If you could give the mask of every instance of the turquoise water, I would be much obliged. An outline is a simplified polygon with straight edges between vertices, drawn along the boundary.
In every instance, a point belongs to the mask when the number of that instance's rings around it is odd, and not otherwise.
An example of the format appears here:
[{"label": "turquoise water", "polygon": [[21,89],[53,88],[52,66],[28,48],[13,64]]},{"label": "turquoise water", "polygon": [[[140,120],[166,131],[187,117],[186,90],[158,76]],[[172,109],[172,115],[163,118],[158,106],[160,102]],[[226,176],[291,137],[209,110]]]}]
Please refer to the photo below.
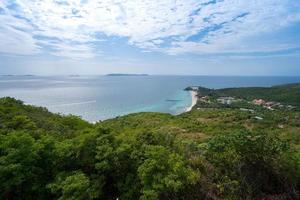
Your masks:
[{"label": "turquoise water", "polygon": [[289,83],[300,82],[300,77],[232,77],[210,76],[113,76],[82,76],[78,77],[60,76],[45,77],[39,76],[0,76],[0,97],[9,96],[20,99],[26,103],[46,107],[51,111],[64,114],[72,114],[80,116],[85,119],[91,121],[95,121],[102,120],[130,113],[145,111],[162,112],[174,114],[178,114],[184,112],[186,108],[190,106],[191,102],[191,98],[190,93],[182,90],[186,87],[196,85],[213,88],[237,87],[256,86],[268,86]]}]

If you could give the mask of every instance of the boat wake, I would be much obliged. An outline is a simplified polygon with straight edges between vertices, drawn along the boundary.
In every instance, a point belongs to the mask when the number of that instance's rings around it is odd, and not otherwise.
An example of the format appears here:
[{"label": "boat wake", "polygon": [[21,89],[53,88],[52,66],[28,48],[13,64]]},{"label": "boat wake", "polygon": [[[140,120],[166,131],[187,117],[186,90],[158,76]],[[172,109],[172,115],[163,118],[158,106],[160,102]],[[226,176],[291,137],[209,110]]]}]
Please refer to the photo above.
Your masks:
[{"label": "boat wake", "polygon": [[78,105],[89,104],[96,103],[96,100],[92,100],[92,101],[76,102],[72,103],[61,104],[49,105],[49,107],[54,107],[69,106]]}]

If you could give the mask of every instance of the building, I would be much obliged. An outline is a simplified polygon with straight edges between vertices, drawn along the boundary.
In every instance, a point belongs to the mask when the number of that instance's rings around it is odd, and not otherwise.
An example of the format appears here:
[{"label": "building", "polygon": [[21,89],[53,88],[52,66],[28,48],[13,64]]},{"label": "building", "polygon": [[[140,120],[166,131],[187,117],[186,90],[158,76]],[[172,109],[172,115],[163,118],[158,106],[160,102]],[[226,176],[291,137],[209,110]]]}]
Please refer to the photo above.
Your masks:
[{"label": "building", "polygon": [[219,103],[228,105],[232,104],[235,100],[233,97],[221,97],[216,100],[219,102]]},{"label": "building", "polygon": [[289,105],[285,107],[289,110],[292,110],[296,108],[295,106]]},{"label": "building", "polygon": [[209,97],[207,96],[203,96],[199,98],[199,101],[206,103],[207,103],[211,102],[209,101]]},{"label": "building", "polygon": [[270,106],[263,106],[266,108],[273,111],[274,110],[276,109],[274,109]]},{"label": "building", "polygon": [[262,99],[254,99],[252,102],[253,104],[258,105],[264,105],[265,103],[266,102]]},{"label": "building", "polygon": [[254,113],[254,110],[252,109],[240,108],[241,111],[247,112]]},{"label": "building", "polygon": [[189,86],[190,90],[194,91],[198,91],[199,89],[199,87],[195,86],[190,86],[190,88]]},{"label": "building", "polygon": [[258,120],[263,120],[263,118],[258,116],[253,117]]}]

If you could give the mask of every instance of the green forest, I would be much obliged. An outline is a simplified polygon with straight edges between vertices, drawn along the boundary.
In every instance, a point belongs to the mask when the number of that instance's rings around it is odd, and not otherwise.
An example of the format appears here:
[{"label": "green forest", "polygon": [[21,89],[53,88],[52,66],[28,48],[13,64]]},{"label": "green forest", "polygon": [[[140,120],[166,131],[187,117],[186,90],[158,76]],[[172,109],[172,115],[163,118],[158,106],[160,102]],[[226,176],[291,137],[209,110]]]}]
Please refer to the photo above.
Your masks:
[{"label": "green forest", "polygon": [[[300,109],[290,110],[279,109],[270,111],[259,106],[252,106],[253,112],[244,111],[234,107],[202,107],[198,103],[192,111],[175,116],[161,113],[137,113],[102,121],[92,124],[76,116],[55,114],[44,108],[26,105],[22,101],[7,97],[0,99],[0,199],[38,199],[87,200],[91,199],[124,200],[180,199],[193,200],[201,199],[208,200],[226,199],[230,200],[249,199],[299,199],[300,182]],[[298,106],[300,101],[299,94],[299,85],[254,89],[239,88],[219,90],[219,95],[243,96],[245,98],[264,98]],[[205,89],[209,94],[213,90]],[[262,117],[258,121],[257,116]]]}]

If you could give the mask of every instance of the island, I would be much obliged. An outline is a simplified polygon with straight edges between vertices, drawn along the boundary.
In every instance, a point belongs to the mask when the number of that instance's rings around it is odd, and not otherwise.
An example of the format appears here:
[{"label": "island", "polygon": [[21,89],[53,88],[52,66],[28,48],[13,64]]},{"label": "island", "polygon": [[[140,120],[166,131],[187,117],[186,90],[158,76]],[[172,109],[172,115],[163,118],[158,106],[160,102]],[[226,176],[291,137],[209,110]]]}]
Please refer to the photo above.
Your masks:
[{"label": "island", "polygon": [[196,86],[186,88],[197,96],[197,101],[190,111],[177,115],[149,112],[136,113],[99,122],[92,124],[76,116],[70,115],[65,116],[49,112],[46,108],[25,105],[22,101],[8,97],[0,98],[0,199],[71,199],[185,199],[189,200],[218,199],[298,199],[300,186],[300,84],[291,84],[264,88],[240,88],[212,89]]},{"label": "island", "polygon": [[73,78],[80,77],[80,75],[76,74],[71,74],[67,76],[71,77],[75,77]]},{"label": "island", "polygon": [[7,74],[2,74],[4,75],[0,75],[0,76],[7,77],[33,77],[36,75],[27,74],[23,75],[19,75]]},{"label": "island", "polygon": [[105,76],[150,76],[147,74],[130,74],[116,73],[111,73],[113,74],[108,74]]}]

